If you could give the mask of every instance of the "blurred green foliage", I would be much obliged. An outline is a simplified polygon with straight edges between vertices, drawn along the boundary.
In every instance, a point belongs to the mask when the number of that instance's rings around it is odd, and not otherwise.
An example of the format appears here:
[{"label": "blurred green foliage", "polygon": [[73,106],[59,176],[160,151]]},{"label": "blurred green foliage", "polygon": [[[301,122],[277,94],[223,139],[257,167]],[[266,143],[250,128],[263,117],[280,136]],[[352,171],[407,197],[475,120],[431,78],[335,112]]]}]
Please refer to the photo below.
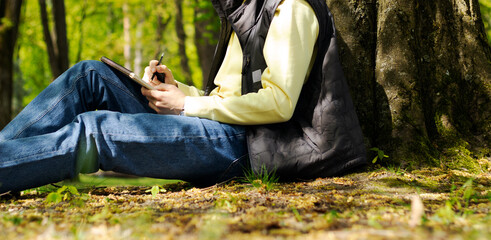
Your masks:
[{"label": "blurred green foliage", "polygon": [[[123,4],[128,4],[129,10],[127,14],[130,20],[131,28],[131,45],[134,49],[137,42],[142,43],[142,69],[147,65],[148,61],[156,58],[160,51],[167,53],[163,62],[171,68],[176,79],[185,79],[180,66],[180,60],[174,22],[175,10],[174,1],[164,0],[129,0],[125,1],[111,0],[65,0],[66,8],[67,32],[69,43],[69,50],[70,66],[82,60],[96,60],[103,56],[107,56],[120,63],[124,63]],[[48,58],[42,32],[42,27],[40,23],[40,11],[38,1],[24,1],[21,17],[21,23],[15,57],[14,92],[14,112],[17,113],[45,88],[54,79],[50,71]],[[194,40],[195,22],[209,20],[218,24],[208,24],[207,28],[217,31],[219,25],[213,11],[195,12],[195,9],[212,9],[211,1],[183,0],[183,19],[187,37],[186,42],[188,58],[194,84],[199,88],[202,86],[202,76],[196,46]],[[479,0],[482,17],[489,42],[491,43],[491,0]],[[170,20],[159,42],[156,35],[159,17]],[[139,26],[143,30],[140,38],[136,32]],[[211,39],[217,38],[208,33],[205,37]],[[52,6],[48,0],[48,9]]]},{"label": "blurred green foliage", "polygon": [[[125,1],[111,0],[65,0],[67,28],[67,35],[69,42],[69,52],[70,66],[82,60],[97,60],[102,56],[107,56],[120,63],[124,63],[124,42],[123,19],[126,15],[130,19],[131,29],[131,44],[133,57],[137,42],[142,45],[142,57],[141,70],[145,67],[149,61],[156,58],[160,51],[165,51],[164,63],[171,68],[176,79],[180,80],[184,78],[181,69],[174,18],[175,14],[174,1],[162,0],[129,0]],[[50,71],[48,58],[43,37],[43,31],[40,19],[39,1],[25,1],[22,10],[18,41],[14,59],[15,63],[14,88],[14,107],[16,114],[45,88],[54,79]],[[214,17],[207,15],[194,15],[195,7],[213,8],[209,1],[183,0],[183,21],[187,37],[186,41],[187,53],[194,83],[199,88],[202,84],[202,76],[194,40],[194,21]],[[159,41],[157,34],[158,20],[159,15],[164,20],[170,19]],[[128,5],[127,13],[123,12],[123,3]],[[48,0],[48,12],[51,16],[51,4]],[[142,32],[141,37],[136,32],[139,27]],[[209,26],[213,28],[220,26],[217,24]],[[131,68],[136,69],[133,62]],[[216,36],[208,36],[212,38]]]},{"label": "blurred green foliage", "polygon": [[479,0],[482,18],[484,23],[486,33],[487,35],[488,41],[491,45],[491,0]]}]

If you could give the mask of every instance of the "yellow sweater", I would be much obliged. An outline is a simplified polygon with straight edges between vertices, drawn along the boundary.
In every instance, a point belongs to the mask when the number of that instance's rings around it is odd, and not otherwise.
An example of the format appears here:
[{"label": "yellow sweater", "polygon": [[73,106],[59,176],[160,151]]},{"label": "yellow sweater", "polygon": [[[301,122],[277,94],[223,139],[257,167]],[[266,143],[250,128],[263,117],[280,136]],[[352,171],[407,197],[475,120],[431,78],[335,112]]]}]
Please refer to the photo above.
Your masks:
[{"label": "yellow sweater", "polygon": [[237,36],[233,33],[229,42],[224,60],[214,81],[216,87],[209,96],[203,96],[203,91],[178,82],[179,88],[186,94],[184,111],[186,116],[191,116],[210,119],[225,123],[245,125],[253,125],[283,122],[289,120],[292,116],[303,85],[306,80],[314,59],[314,49],[319,30],[319,26],[313,10],[308,3],[303,0],[284,0],[279,6],[272,21],[263,49],[265,60],[268,66],[261,76],[262,89],[255,93],[241,95],[242,67],[242,50]]}]

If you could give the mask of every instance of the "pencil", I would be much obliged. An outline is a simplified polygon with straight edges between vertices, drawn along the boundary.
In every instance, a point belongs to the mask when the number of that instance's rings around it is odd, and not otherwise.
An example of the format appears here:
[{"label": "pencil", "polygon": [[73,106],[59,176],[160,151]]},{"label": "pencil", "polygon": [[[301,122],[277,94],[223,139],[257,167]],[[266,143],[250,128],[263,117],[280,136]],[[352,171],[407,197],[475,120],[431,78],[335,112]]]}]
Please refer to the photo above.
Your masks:
[{"label": "pencil", "polygon": [[[157,65],[157,66],[160,65],[164,56],[164,53],[162,53]],[[153,80],[157,74],[157,70],[152,76],[151,80]],[[165,79],[164,80],[165,82]]]}]

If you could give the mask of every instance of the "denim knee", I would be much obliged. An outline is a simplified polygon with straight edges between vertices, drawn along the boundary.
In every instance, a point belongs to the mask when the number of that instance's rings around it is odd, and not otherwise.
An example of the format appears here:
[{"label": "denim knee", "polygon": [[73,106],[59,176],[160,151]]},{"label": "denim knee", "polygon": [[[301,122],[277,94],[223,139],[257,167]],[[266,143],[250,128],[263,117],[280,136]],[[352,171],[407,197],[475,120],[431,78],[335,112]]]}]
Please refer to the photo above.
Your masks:
[{"label": "denim knee", "polygon": [[91,70],[95,69],[94,64],[96,64],[92,62],[98,62],[96,61],[89,60],[87,61],[82,61],[76,64],[70,68],[61,75],[54,80],[54,82],[59,83],[64,82],[63,86],[70,88],[70,89],[74,87],[76,83],[78,83],[81,79],[85,79],[84,81],[89,81],[85,78],[89,73]]},{"label": "denim knee", "polygon": [[83,113],[82,113],[76,116],[74,122],[82,125],[82,127],[85,131],[87,134],[92,133],[97,130],[95,128],[98,126],[105,116],[106,114],[111,113],[108,111],[91,111]]},{"label": "denim knee", "polygon": [[70,68],[67,72],[71,75],[76,75],[75,79],[79,78],[79,77],[88,75],[91,71],[101,72],[105,72],[110,71],[110,67],[105,64],[99,61],[93,60],[86,60],[79,62]]},{"label": "denim knee", "polygon": [[80,68],[84,70],[98,70],[106,68],[108,68],[108,66],[102,62],[101,61],[93,60],[83,60],[73,66],[73,68]]}]

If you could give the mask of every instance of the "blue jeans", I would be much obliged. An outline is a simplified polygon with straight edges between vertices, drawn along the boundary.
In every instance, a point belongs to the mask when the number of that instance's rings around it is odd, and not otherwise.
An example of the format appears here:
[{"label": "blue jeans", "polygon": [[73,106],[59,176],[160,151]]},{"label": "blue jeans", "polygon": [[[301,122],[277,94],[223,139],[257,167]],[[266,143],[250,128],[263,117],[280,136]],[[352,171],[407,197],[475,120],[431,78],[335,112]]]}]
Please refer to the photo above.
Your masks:
[{"label": "blue jeans", "polygon": [[0,133],[0,192],[23,190],[75,177],[79,173],[90,173],[102,169],[148,177],[185,180],[200,185],[208,185],[242,175],[244,167],[248,167],[245,127],[226,124],[200,118],[157,114],[149,107],[146,98],[142,96],[139,85],[99,61],[85,61],[75,65],[59,77],[42,92],[10,123]]}]

